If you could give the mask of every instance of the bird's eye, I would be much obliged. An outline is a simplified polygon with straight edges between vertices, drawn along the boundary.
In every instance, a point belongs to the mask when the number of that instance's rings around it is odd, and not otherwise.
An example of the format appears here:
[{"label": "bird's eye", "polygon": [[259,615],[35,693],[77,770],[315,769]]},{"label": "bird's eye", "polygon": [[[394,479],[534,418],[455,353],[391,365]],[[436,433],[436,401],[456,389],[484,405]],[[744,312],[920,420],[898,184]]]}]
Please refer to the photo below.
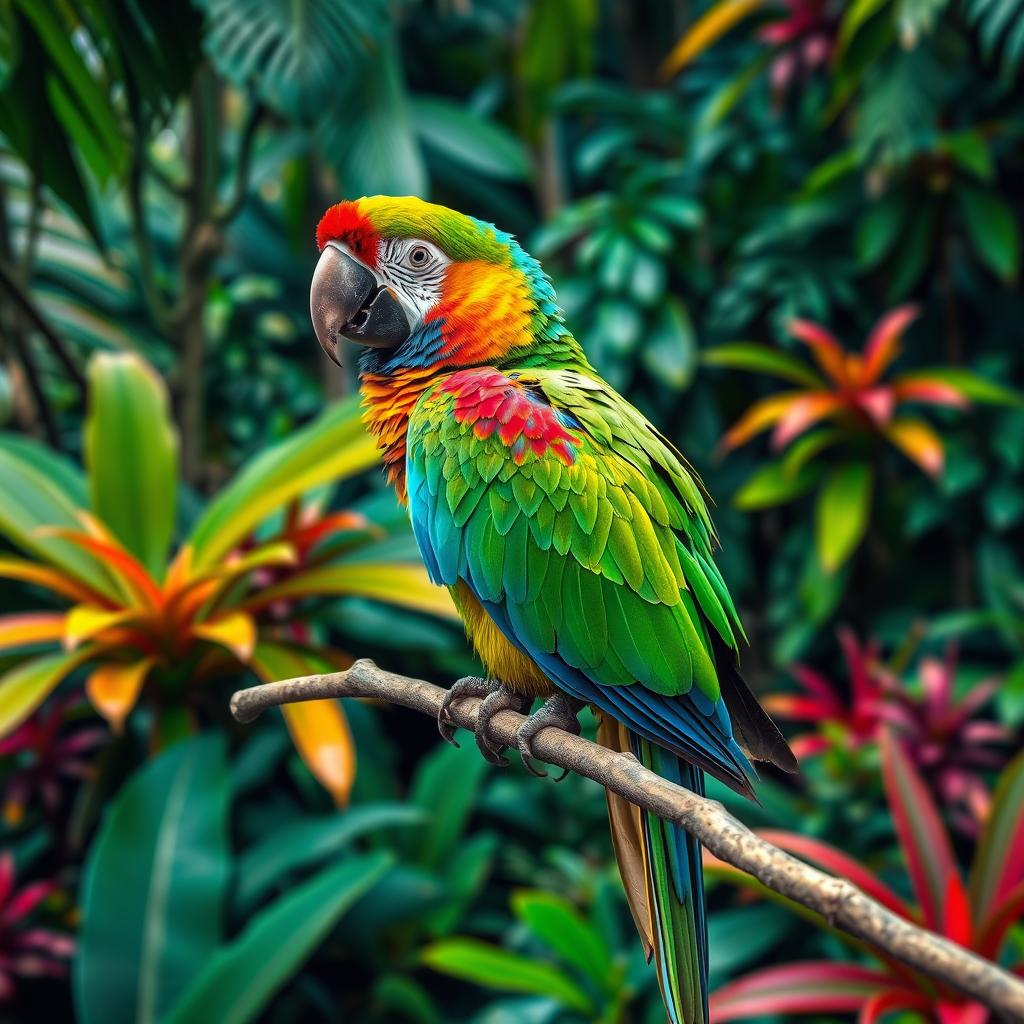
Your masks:
[{"label": "bird's eye", "polygon": [[409,252],[407,258],[410,265],[415,268],[419,268],[426,265],[430,257],[430,252],[425,246],[417,245],[412,248]]}]

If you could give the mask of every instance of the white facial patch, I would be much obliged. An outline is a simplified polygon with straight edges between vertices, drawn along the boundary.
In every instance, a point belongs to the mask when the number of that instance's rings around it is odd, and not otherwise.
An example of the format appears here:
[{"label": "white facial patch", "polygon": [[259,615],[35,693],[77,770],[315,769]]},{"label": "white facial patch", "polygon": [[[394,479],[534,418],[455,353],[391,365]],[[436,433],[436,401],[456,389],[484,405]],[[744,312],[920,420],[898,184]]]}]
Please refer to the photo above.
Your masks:
[{"label": "white facial patch", "polygon": [[428,311],[434,307],[440,299],[445,275],[451,260],[436,246],[431,243],[415,239],[386,238],[380,241],[376,270],[385,285],[390,287],[410,312],[414,314],[417,321],[422,321]]}]

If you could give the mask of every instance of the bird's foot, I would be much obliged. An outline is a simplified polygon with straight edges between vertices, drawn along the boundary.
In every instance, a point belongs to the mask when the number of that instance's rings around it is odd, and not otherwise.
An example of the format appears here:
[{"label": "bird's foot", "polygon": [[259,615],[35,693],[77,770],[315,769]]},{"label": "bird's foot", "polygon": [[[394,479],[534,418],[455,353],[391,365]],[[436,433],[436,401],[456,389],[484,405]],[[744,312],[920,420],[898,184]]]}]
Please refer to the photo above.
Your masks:
[{"label": "bird's foot", "polygon": [[[575,735],[579,735],[581,731],[577,716],[584,704],[564,694],[556,694],[548,698],[545,702],[535,713],[531,714],[519,729],[516,735],[516,743],[524,766],[536,777],[547,777],[547,771],[536,769],[531,762],[533,756],[532,743],[537,734],[547,727],[556,727]],[[561,781],[569,773],[567,768],[554,781]]]},{"label": "bird's foot", "polygon": [[501,754],[503,747],[494,745],[485,732],[493,716],[503,710],[524,711],[524,700],[498,681],[474,677],[467,677],[459,680],[446,692],[438,717],[439,732],[444,739],[455,746],[459,745],[454,737],[455,727],[451,717],[450,708],[456,702],[470,698],[484,698],[478,711],[475,732],[476,743],[485,759],[498,766],[507,766],[508,762]]},{"label": "bird's foot", "polygon": [[454,737],[456,728],[451,718],[450,708],[457,702],[471,698],[486,698],[502,685],[496,681],[475,677],[465,677],[456,681],[446,692],[437,719],[438,729],[443,738],[454,746],[460,746]]}]

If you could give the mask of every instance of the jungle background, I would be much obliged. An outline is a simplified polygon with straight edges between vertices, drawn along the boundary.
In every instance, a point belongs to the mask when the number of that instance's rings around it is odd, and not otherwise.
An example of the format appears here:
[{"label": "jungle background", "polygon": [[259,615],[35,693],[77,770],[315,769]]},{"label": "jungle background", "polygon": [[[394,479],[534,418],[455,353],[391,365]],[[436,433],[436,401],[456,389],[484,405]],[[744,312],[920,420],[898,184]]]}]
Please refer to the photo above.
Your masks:
[{"label": "jungle background", "polygon": [[[543,262],[593,363],[681,447],[714,495],[723,571],[750,633],[743,671],[783,724],[805,766],[801,779],[764,778],[758,806],[713,792],[780,845],[850,878],[894,908],[1019,971],[1024,963],[1024,762],[1018,755],[1024,711],[1024,435],[1019,226],[1024,196],[1024,5],[1018,0],[642,0],[196,0],[0,0],[0,790],[0,1020],[131,1021],[589,1022],[653,1024],[664,1019],[615,874],[600,789],[574,776],[555,786],[442,744],[429,720],[359,702],[309,704],[241,728],[227,713],[234,688],[373,657],[388,668],[446,683],[475,669],[445,596],[427,585],[403,514],[384,487],[359,421],[354,374],[324,363],[307,319],[315,221],[330,202],[371,193],[420,194],[512,230]],[[984,1022],[987,1014],[714,863],[707,864],[714,1019]]]}]

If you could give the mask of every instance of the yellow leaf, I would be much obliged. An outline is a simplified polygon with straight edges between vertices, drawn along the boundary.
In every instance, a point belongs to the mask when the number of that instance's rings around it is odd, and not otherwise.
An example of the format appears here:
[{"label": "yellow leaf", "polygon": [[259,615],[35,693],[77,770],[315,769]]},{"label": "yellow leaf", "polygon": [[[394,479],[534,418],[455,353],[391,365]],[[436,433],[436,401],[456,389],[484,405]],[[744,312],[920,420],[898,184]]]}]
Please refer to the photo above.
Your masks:
[{"label": "yellow leaf", "polygon": [[664,80],[672,77],[697,56],[707,49],[737,24],[763,6],[763,0],[720,0],[702,17],[696,21],[678,42],[659,68],[659,76]]},{"label": "yellow leaf", "polygon": [[198,623],[193,626],[193,633],[199,637],[227,648],[242,662],[247,662],[251,656],[256,642],[256,629],[252,617],[242,612],[231,612],[215,620]]},{"label": "yellow leaf", "polygon": [[136,703],[146,676],[153,663],[153,658],[147,658],[131,663],[106,663],[96,668],[88,677],[85,685],[86,693],[93,706],[108,722],[115,733],[122,732],[124,720]]},{"label": "yellow leaf", "polygon": [[945,455],[943,441],[930,425],[921,420],[910,418],[898,418],[889,423],[884,431],[889,440],[928,474],[936,478],[942,473]]},{"label": "yellow leaf", "polygon": [[258,593],[247,606],[263,607],[277,600],[312,595],[347,595],[364,597],[405,608],[458,620],[458,615],[447,589],[431,583],[425,569],[418,564],[393,562],[375,563],[353,562],[315,568],[298,574]]},{"label": "yellow leaf", "polygon": [[338,807],[346,804],[355,777],[356,761],[354,744],[347,721],[337,700],[327,699],[283,705],[282,710],[296,748],[313,775],[330,792]]},{"label": "yellow leaf", "polygon": [[65,613],[39,612],[12,615],[0,618],[0,649],[13,648],[60,640],[64,634]]},{"label": "yellow leaf", "polygon": [[761,432],[779,422],[794,406],[800,400],[812,393],[808,391],[792,391],[769,396],[754,403],[722,438],[721,447],[727,451],[742,445]]},{"label": "yellow leaf", "polygon": [[135,609],[118,609],[112,610],[92,605],[83,604],[73,607],[66,617],[63,638],[65,649],[74,650],[84,641],[97,636],[108,629],[125,625],[139,617]]}]

